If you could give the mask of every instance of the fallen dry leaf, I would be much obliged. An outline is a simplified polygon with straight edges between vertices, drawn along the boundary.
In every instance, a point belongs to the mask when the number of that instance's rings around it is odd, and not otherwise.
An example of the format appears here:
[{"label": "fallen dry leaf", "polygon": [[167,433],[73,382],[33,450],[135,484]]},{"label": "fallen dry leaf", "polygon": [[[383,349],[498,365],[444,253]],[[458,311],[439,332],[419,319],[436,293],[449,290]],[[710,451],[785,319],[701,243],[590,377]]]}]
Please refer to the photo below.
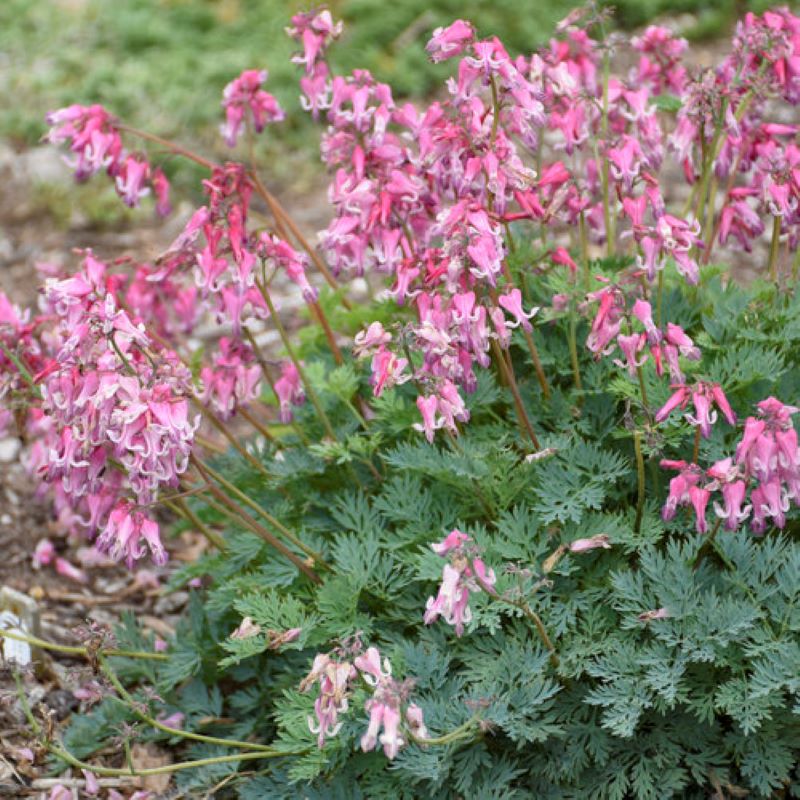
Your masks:
[{"label": "fallen dry leaf", "polygon": [[[132,760],[136,770],[156,768],[169,765],[173,763],[169,754],[152,743],[134,743],[131,749]],[[154,792],[157,796],[166,791],[171,781],[171,775],[167,773],[163,775],[157,775],[141,778],[137,781],[143,789]]]}]

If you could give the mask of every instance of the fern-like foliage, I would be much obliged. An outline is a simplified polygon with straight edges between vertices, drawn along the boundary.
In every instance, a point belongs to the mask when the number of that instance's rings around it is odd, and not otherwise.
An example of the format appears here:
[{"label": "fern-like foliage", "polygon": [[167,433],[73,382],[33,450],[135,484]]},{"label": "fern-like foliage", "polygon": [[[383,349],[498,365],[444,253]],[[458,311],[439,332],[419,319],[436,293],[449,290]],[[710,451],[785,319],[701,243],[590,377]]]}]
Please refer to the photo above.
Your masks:
[{"label": "fern-like foliage", "polygon": [[[686,458],[693,443],[680,419],[644,429],[645,502],[637,511],[638,477],[630,427],[641,392],[636,381],[580,354],[581,391],[574,390],[567,346],[567,322],[556,322],[541,351],[554,393],[546,404],[525,364],[524,343],[513,351],[520,368],[520,389],[543,448],[538,454],[520,435],[509,392],[486,370],[469,402],[473,420],[461,436],[430,445],[413,429],[415,389],[408,383],[374,401],[366,429],[352,415],[351,397],[367,378],[356,366],[337,367],[308,347],[303,356],[339,443],[326,439],[312,408],[302,410],[299,423],[314,446],[287,430],[279,445],[257,451],[269,479],[232,454],[221,458],[217,468],[329,564],[315,584],[250,529],[227,525],[225,553],[211,552],[174,574],[171,589],[202,578],[164,662],[112,661],[128,685],[155,684],[165,705],[137,694],[156,713],[182,710],[187,731],[265,742],[292,756],[241,765],[221,764],[181,773],[180,790],[199,793],[221,783],[242,800],[285,798],[600,799],[800,796],[800,567],[799,520],[791,515],[784,533],[718,532],[711,547],[686,515],[664,524],[659,514],[668,482],[656,466],[660,458]],[[775,304],[758,285],[748,292],[710,278],[701,312],[668,280],[664,296],[665,313],[682,323],[706,352],[703,362],[684,364],[688,374],[724,382],[734,409],[745,417],[756,399],[776,391],[788,403],[800,400],[800,302],[791,298]],[[398,678],[408,678],[432,736],[439,736],[479,719],[474,738],[443,745],[408,744],[391,763],[380,752],[362,753],[367,689],[355,687],[342,729],[319,750],[308,725],[315,695],[298,691],[315,655],[356,634],[389,658]],[[436,593],[444,562],[429,547],[455,527],[468,532],[497,576],[497,598],[482,592],[470,596],[473,618],[460,639],[446,623],[423,624],[426,599]],[[105,745],[132,713],[109,697],[92,711],[75,718],[63,743],[83,758]],[[720,424],[701,450],[702,459],[731,452],[739,433]],[[119,632],[121,647],[151,648],[130,618]],[[201,519],[220,528],[224,518],[197,497],[188,502]],[[576,554],[569,542],[603,535],[609,547]],[[187,758],[227,753],[217,745],[198,743],[184,749]],[[293,627],[302,631],[294,641],[275,649],[270,636]],[[651,408],[666,399],[668,388],[648,378]],[[546,627],[557,658],[544,645],[531,615]],[[257,633],[231,637],[247,616]],[[556,292],[560,278],[554,276],[537,291]],[[621,265],[597,263],[595,268],[611,273]],[[583,320],[577,325],[578,341],[588,332]]]}]

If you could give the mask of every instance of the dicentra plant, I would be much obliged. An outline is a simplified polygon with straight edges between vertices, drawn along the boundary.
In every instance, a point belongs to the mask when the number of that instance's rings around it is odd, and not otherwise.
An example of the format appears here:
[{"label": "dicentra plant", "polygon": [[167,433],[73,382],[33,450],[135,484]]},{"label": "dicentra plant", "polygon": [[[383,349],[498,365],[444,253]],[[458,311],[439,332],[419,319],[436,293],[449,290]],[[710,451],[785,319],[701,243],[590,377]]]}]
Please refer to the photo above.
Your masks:
[{"label": "dicentra plant", "polygon": [[[37,315],[0,300],[0,361],[6,425],[28,441],[28,461],[65,528],[132,566],[147,556],[166,564],[158,505],[209,540],[204,556],[172,573],[171,587],[191,586],[190,611],[172,640],[158,645],[129,618],[112,641],[95,630],[79,648],[98,675],[92,700],[60,739],[28,709],[43,755],[103,775],[152,774],[129,763],[99,767],[88,760],[114,737],[166,739],[187,759],[154,771],[177,771],[183,788],[259,797],[619,798],[800,796],[800,548],[797,544],[800,455],[793,419],[800,394],[800,150],[795,110],[800,102],[800,19],[785,9],[744,18],[721,65],[701,70],[684,63],[686,42],[657,26],[626,42],[606,33],[605,15],[590,7],[571,14],[545,50],[517,58],[461,20],[433,33],[428,54],[455,67],[442,98],[422,106],[394,104],[391,90],[364,71],[333,76],[325,52],[342,31],[325,10],[293,17],[303,106],[327,125],[320,152],[330,172],[332,220],[314,248],[267,187],[251,157],[253,137],[285,115],[254,69],[225,88],[223,136],[245,157],[222,165],[125,125],[101,107],[72,106],[50,114],[51,141],[67,146],[80,179],[105,171],[131,206],[152,190],[160,212],[168,213],[168,186],[156,163],[161,152],[193,159],[208,169],[206,199],[168,250],[153,262],[108,262],[86,251],[75,274],[47,266]],[[309,310],[301,334],[281,303],[292,284]],[[374,299],[356,304],[348,283],[363,277]],[[761,273],[747,289],[736,283],[732,263]],[[195,331],[210,316],[220,331],[200,345]],[[277,333],[281,352],[258,345],[270,325]]]}]

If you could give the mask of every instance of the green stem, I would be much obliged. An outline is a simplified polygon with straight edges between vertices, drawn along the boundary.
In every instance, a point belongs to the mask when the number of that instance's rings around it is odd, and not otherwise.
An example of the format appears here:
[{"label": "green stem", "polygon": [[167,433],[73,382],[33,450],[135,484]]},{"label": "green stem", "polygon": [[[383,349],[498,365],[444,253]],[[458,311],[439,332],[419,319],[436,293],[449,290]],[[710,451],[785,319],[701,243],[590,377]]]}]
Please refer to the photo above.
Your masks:
[{"label": "green stem", "polygon": [[772,282],[777,284],[778,280],[778,272],[777,268],[782,217],[776,214],[773,218],[773,224],[771,241],[769,254],[768,271]]},{"label": "green stem", "polygon": [[219,534],[206,526],[194,513],[182,497],[162,500],[162,503],[184,518],[189,522],[213,545],[220,551],[227,550],[224,538]]},{"label": "green stem", "polygon": [[[248,174],[256,191],[266,203],[276,221],[277,228],[283,223],[287,226],[300,245],[307,253],[328,284],[334,291],[338,290],[339,286],[323,261],[311,246],[294,221],[282,206],[275,196],[269,192],[253,168]],[[125,125],[119,125],[120,130],[143,139],[159,144],[175,154],[182,156],[201,165],[210,171],[220,168],[218,164],[171,141],[153,134]],[[351,303],[346,297],[342,297],[342,304],[348,309],[352,308]]]},{"label": "green stem", "polygon": [[265,285],[256,279],[256,284],[265,301],[270,313],[271,318],[277,329],[284,346],[297,371],[304,388],[322,423],[328,436],[334,441],[338,440],[330,422],[310,381],[309,381],[289,338],[288,334],[279,317]]},{"label": "green stem", "polygon": [[634,528],[636,535],[640,534],[645,501],[645,492],[646,488],[644,463],[641,444],[641,431],[634,431],[634,446],[637,470],[637,481],[638,487],[636,513]]},{"label": "green stem", "polygon": [[181,146],[176,143],[151,133],[144,131],[125,125],[118,125],[119,130],[160,145],[177,155],[182,156],[200,165],[213,172],[216,169],[220,169],[219,165],[200,155]]},{"label": "green stem", "polygon": [[[63,645],[13,631],[0,629],[0,637],[22,642],[41,649],[77,656],[90,657],[90,653],[87,647]],[[135,659],[165,661],[169,659],[169,655],[162,653],[150,653],[142,651],[133,651],[111,648],[102,651],[107,656]]]},{"label": "green stem", "polygon": [[[549,386],[544,372],[539,354],[531,332],[523,326],[523,333],[531,358],[537,378],[545,400],[549,401],[551,394]],[[504,261],[502,267],[509,289],[515,288],[514,280],[507,262]],[[490,296],[496,308],[499,308],[499,302],[496,290],[490,290]]]},{"label": "green stem", "polygon": [[[341,287],[317,252],[310,244],[290,215],[283,207],[279,200],[264,185],[254,168],[250,175],[257,193],[264,199],[276,221],[286,225],[300,246],[308,255],[324,279],[333,291],[339,291]],[[352,304],[346,296],[341,296],[341,303],[348,310],[352,310]]]},{"label": "green stem", "polygon": [[272,476],[262,463],[240,443],[223,422],[217,418],[215,414],[205,407],[201,401],[196,397],[192,395],[192,400],[202,415],[214,428],[220,432],[234,449],[258,472],[267,478],[271,478]]},{"label": "green stem", "polygon": [[244,749],[264,751],[273,751],[271,747],[255,743],[204,735],[171,727],[164,724],[140,710],[139,705],[125,688],[104,658],[100,656],[99,661],[101,669],[119,695],[121,699],[141,721],[160,731],[169,735],[202,742]]},{"label": "green stem", "polygon": [[134,376],[137,375],[136,371],[131,364],[128,358],[122,353],[117,344],[113,332],[108,337],[113,349],[125,366],[129,374]]},{"label": "green stem", "polygon": [[538,350],[534,341],[532,333],[523,327],[523,334],[529,349],[534,368],[543,396],[546,401],[550,400],[551,394],[550,389],[544,372]]},{"label": "green stem", "polygon": [[226,763],[301,755],[309,751],[266,751],[246,752],[230,755],[180,762],[160,767],[143,769],[115,768],[102,767],[79,760],[66,750],[54,744],[48,744],[49,751],[58,758],[75,768],[89,771],[98,776],[105,777],[145,777],[168,774],[175,772]]},{"label": "green stem", "polygon": [[[714,224],[716,217],[716,204],[719,185],[715,174],[711,181],[707,206],[705,223],[703,229],[702,237],[704,242],[709,242],[714,228]],[[702,225],[704,220],[699,220]]]},{"label": "green stem", "polygon": [[692,567],[696,567],[699,563],[706,551],[710,549],[714,549],[714,545],[716,537],[721,525],[722,519],[718,517],[711,534],[706,538],[698,549],[691,563]]},{"label": "green stem", "polygon": [[[730,101],[729,97],[726,97],[723,102],[710,147],[705,151],[703,159],[703,172],[699,187],[699,194],[697,200],[697,212],[694,217],[702,223],[705,214],[709,185],[712,177],[714,164],[720,153],[725,125],[725,119]],[[743,97],[741,102],[734,115],[737,122],[741,122],[749,107],[754,97],[754,90],[750,89]],[[769,63],[765,58],[759,69],[758,76],[763,75]],[[753,85],[757,85],[757,79],[753,81]],[[712,208],[711,215],[712,220],[714,216]],[[686,217],[686,211],[682,216]]]},{"label": "green stem", "polygon": [[35,383],[32,375],[17,355],[13,353],[0,340],[0,349],[14,364],[25,381],[37,394],[41,398],[41,394],[39,388]]},{"label": "green stem", "polygon": [[577,324],[574,311],[571,306],[570,311],[568,334],[568,342],[573,373],[574,384],[577,391],[582,391],[582,386],[579,365],[576,336],[576,330]]},{"label": "green stem", "polygon": [[657,281],[657,295],[656,318],[656,324],[660,330],[662,323],[662,315],[663,297],[664,283],[663,270],[659,270]]},{"label": "green stem", "polygon": [[309,303],[312,312],[316,317],[321,326],[337,366],[341,366],[344,362],[343,356],[334,336],[329,322],[319,302],[315,300]]},{"label": "green stem", "polygon": [[443,745],[452,743],[452,742],[467,738],[478,728],[479,721],[475,716],[450,732],[439,737],[432,737],[423,739],[414,736],[410,733],[410,738],[416,743],[422,745]]},{"label": "green stem", "polygon": [[514,254],[516,251],[516,246],[511,230],[510,224],[504,221],[503,225],[508,243],[509,253]]},{"label": "green stem", "polygon": [[514,600],[498,595],[494,595],[499,601],[507,604],[519,609],[528,620],[532,622],[542,642],[549,653],[549,658],[553,667],[557,668],[560,662],[554,646],[540,617],[524,600]]},{"label": "green stem", "polygon": [[274,442],[275,438],[271,432],[252,414],[247,411],[244,407],[237,408],[237,413],[251,425],[260,434],[268,441]]},{"label": "green stem", "polygon": [[263,354],[252,333],[246,325],[242,329],[245,336],[248,340],[253,350],[264,377],[274,394],[275,388],[275,383],[269,369],[267,361]]},{"label": "green stem", "polygon": [[584,291],[588,294],[591,289],[591,269],[589,256],[588,239],[585,217],[582,210],[579,215],[579,235],[582,265],[583,265],[584,287]]},{"label": "green stem", "polygon": [[695,429],[693,448],[692,460],[693,465],[698,463],[701,438],[701,430],[699,424]]},{"label": "green stem", "polygon": [[[120,777],[134,776],[143,777],[158,775],[215,764],[305,754],[308,750],[296,751],[276,751],[275,748],[224,756],[202,759],[140,770],[134,769],[131,763],[129,744],[126,739],[125,751],[128,757],[128,768],[110,768],[93,765],[78,759],[65,749],[49,741],[43,743],[52,754],[74,767],[89,771],[96,775],[107,777],[113,776]],[[35,718],[29,705],[19,673],[15,672],[14,676],[21,707],[26,718],[34,733],[39,737],[42,733],[42,728]]]},{"label": "green stem", "polygon": [[541,446],[524,406],[512,369],[506,362],[502,352],[496,341],[492,340],[491,345],[497,363],[501,371],[512,394],[514,405],[522,431],[526,434],[536,448],[541,450]]},{"label": "green stem", "polygon": [[640,365],[636,370],[642,401],[644,412],[649,415],[648,405],[648,400],[642,367]]},{"label": "green stem", "polygon": [[[204,461],[201,468],[223,487],[234,495],[242,502],[258,514],[269,524],[278,530],[291,542],[307,555],[317,561],[322,561],[321,556],[306,545],[289,529],[222,475]],[[195,460],[195,464],[199,463]]]},{"label": "green stem", "polygon": [[[189,457],[204,479],[211,478],[233,495],[242,503],[254,511],[270,525],[278,530],[293,544],[317,564],[328,571],[332,569],[324,560],[321,555],[303,543],[300,539],[278,520],[249,497],[237,487],[209,465],[193,455]],[[297,555],[287,548],[275,537],[260,525],[258,526],[264,539],[285,555],[302,571],[318,583],[320,578]],[[256,523],[250,516],[230,502],[225,502],[228,498],[223,492],[216,491],[209,481],[209,486],[217,497],[224,503],[238,511],[241,518]]]}]

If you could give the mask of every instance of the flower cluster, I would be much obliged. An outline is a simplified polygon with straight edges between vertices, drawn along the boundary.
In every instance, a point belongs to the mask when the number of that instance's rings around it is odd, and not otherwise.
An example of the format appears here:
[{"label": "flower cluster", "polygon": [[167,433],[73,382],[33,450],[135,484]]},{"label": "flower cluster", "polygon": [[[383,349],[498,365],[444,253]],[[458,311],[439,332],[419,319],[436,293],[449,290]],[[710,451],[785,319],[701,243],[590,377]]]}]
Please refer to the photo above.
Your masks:
[{"label": "flower cluster", "polygon": [[214,357],[212,365],[203,366],[200,372],[200,382],[203,388],[198,394],[199,399],[213,410],[221,420],[226,420],[233,416],[237,409],[247,405],[259,396],[262,373],[251,347],[241,341],[223,336],[218,343],[218,351]]},{"label": "flower cluster", "polygon": [[162,487],[176,487],[185,472],[199,420],[190,416],[191,375],[173,352],[157,345],[131,316],[116,303],[121,277],[109,274],[107,265],[87,251],[80,271],[67,279],[51,278],[44,284],[43,297],[47,316],[55,323],[48,331],[49,359],[35,377],[41,392],[41,405],[32,421],[39,434],[30,458],[47,484],[52,485],[57,508],[67,526],[100,534],[96,543],[115,558],[132,564],[148,549],[156,562],[163,563],[167,556],[160,542],[157,523],[142,510],[156,503]]},{"label": "flower cluster", "polygon": [[282,121],[285,117],[285,113],[273,96],[260,87],[267,79],[267,70],[245,70],[224,88],[222,105],[226,116],[225,122],[221,127],[221,132],[226,143],[230,148],[235,146],[245,123],[249,121],[256,133],[262,132],[267,124]]},{"label": "flower cluster", "polygon": [[161,215],[170,214],[169,183],[160,168],[152,166],[141,153],[132,153],[124,150],[119,123],[100,105],[85,106],[72,105],[50,113],[46,120],[51,129],[47,138],[54,144],[67,144],[72,155],[69,163],[79,181],[83,181],[104,170],[114,182],[115,188],[125,204],[133,208],[152,190],[156,199],[156,210]]},{"label": "flower cluster", "polygon": [[303,404],[305,400],[305,393],[302,386],[298,369],[294,363],[287,360],[282,363],[280,377],[274,382],[274,390],[279,402],[279,412],[281,421],[285,423],[291,422],[293,416],[291,408]]},{"label": "flower cluster", "polygon": [[330,71],[324,59],[324,54],[331,42],[342,33],[342,22],[334,23],[329,10],[323,9],[317,12],[300,13],[292,17],[292,25],[287,28],[287,34],[301,45],[304,51],[292,58],[293,63],[303,66],[305,74],[299,83],[303,94],[301,101],[305,109],[311,111],[315,119],[321,110],[328,108],[330,104],[331,86]]},{"label": "flower cluster", "polygon": [[[716,515],[728,531],[733,531],[752,514],[750,526],[754,533],[765,533],[768,518],[777,528],[784,528],[791,501],[800,506],[800,449],[791,418],[798,410],[771,397],[757,404],[759,417],[747,417],[742,438],[733,457],[724,458],[705,471],[696,464],[683,461],[663,460],[660,466],[680,471],[671,481],[668,499],[662,511],[664,520],[673,519],[679,506],[691,506],[695,512],[697,532],[707,533],[706,508],[714,492],[721,492],[722,504],[714,500],[713,507]],[[721,404],[713,393],[714,386],[699,384],[692,393],[687,387],[680,387],[668,404],[676,408],[675,396],[685,396],[684,405],[690,395],[695,398],[696,418],[687,416],[705,437],[714,419],[708,415],[712,397],[728,421],[734,425],[735,418],[723,395]],[[748,491],[750,502],[746,503]]]},{"label": "flower cluster", "polygon": [[[325,739],[336,735],[343,725],[338,716],[347,711],[356,680],[360,677],[372,693],[363,706],[369,717],[367,729],[361,738],[360,745],[364,752],[373,751],[380,742],[388,759],[394,759],[408,740],[407,734],[418,740],[429,738],[421,708],[408,700],[414,683],[410,681],[399,682],[392,677],[392,668],[388,658],[381,659],[378,648],[372,647],[360,654],[360,644],[356,641],[353,647],[344,647],[332,654],[318,654],[315,658],[311,670],[301,683],[300,690],[306,692],[314,685],[319,684],[319,694],[314,705],[315,718],[309,718],[308,723],[312,733],[318,734],[318,746],[323,748]],[[355,652],[359,652],[352,661],[348,660]]]},{"label": "flower cluster", "polygon": [[465,625],[473,618],[469,603],[469,593],[482,591],[495,595],[494,585],[496,581],[495,572],[486,566],[482,559],[476,556],[469,536],[455,529],[441,542],[430,546],[436,554],[449,559],[449,563],[444,566],[441,585],[437,596],[428,598],[424,619],[425,624],[432,624],[440,615],[449,624],[453,626],[457,636],[461,636]]},{"label": "flower cluster", "polygon": [[[598,357],[611,354],[618,347],[624,357],[624,361],[614,360],[618,366],[626,368],[630,375],[634,375],[652,355],[656,373],[660,378],[664,373],[664,361],[672,382],[683,383],[684,377],[680,363],[680,356],[692,361],[700,360],[700,352],[691,339],[679,325],[669,322],[663,330],[654,323],[651,303],[638,297],[628,310],[628,298],[621,285],[611,285],[588,296],[589,301],[598,302],[598,308],[587,339],[587,348]],[[624,323],[627,333],[622,333]]]},{"label": "flower cluster", "polygon": [[365,702],[365,709],[369,715],[368,727],[360,742],[362,750],[366,752],[374,750],[379,741],[387,758],[394,759],[406,742],[400,730],[402,721],[402,709],[405,704],[405,720],[412,734],[418,739],[428,738],[421,708],[413,703],[406,703],[413,683],[409,681],[400,683],[393,679],[391,665],[385,657],[382,662],[378,649],[370,646],[364,654],[357,657],[354,662],[355,667],[359,670],[363,679],[373,691],[372,696]]},{"label": "flower cluster", "polygon": [[692,425],[697,426],[703,438],[710,438],[711,430],[717,419],[716,412],[713,408],[714,404],[722,413],[727,422],[732,426],[736,424],[736,417],[720,385],[715,383],[711,384],[703,381],[697,383],[692,387],[685,385],[678,385],[672,395],[664,405],[655,415],[655,422],[662,422],[677,408],[684,409],[691,399],[694,409],[694,415],[686,413],[685,418]]},{"label": "flower cluster", "polygon": [[791,416],[799,411],[797,407],[785,405],[775,398],[771,397],[757,404],[759,417],[750,417],[745,421],[744,433],[735,453],[735,460],[745,479],[753,478],[758,484],[751,494],[753,510],[752,529],[759,534],[765,531],[768,518],[780,529],[785,525],[785,515],[791,501],[800,506],[800,451],[797,434],[792,424]]}]

